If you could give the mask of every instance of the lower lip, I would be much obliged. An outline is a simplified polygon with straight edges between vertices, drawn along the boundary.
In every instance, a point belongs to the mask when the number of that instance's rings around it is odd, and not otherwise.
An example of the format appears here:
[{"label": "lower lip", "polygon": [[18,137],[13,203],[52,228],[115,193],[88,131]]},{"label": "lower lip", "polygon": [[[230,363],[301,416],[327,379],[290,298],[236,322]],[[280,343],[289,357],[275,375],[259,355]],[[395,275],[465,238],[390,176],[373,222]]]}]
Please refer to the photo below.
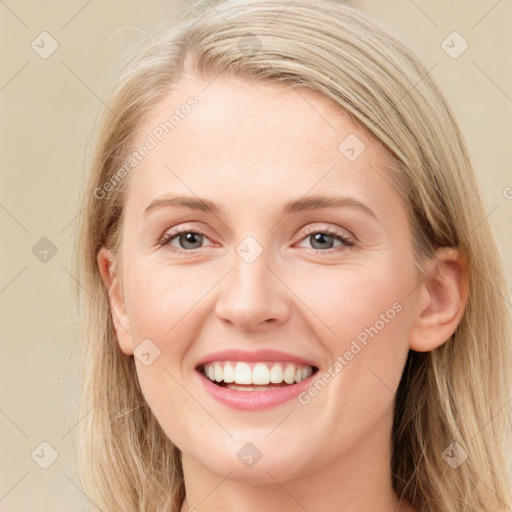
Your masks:
[{"label": "lower lip", "polygon": [[244,391],[232,390],[228,388],[219,386],[215,384],[198,371],[197,373],[206,391],[214,398],[220,402],[233,408],[244,410],[262,410],[270,408],[293,399],[308,388],[316,372],[300,382],[283,387],[272,388],[266,391]]}]

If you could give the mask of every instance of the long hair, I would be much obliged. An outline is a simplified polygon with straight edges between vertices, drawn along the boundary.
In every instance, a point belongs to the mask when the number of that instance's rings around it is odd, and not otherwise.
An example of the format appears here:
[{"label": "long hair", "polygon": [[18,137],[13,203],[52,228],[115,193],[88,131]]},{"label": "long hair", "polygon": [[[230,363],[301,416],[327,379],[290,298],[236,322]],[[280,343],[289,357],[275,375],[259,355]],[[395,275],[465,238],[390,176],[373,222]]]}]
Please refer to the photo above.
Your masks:
[{"label": "long hair", "polygon": [[[163,100],[184,77],[195,76],[210,81],[221,74],[257,81],[269,81],[317,91],[345,112],[388,150],[394,161],[391,172],[407,204],[414,237],[414,257],[420,266],[440,247],[456,247],[469,261],[469,297],[461,322],[452,337],[434,351],[423,353],[410,351],[396,396],[392,441],[392,473],[394,489],[420,512],[490,512],[512,506],[505,454],[510,447],[511,335],[509,296],[501,258],[492,234],[473,166],[459,126],[431,73],[395,34],[370,17],[335,0],[228,0],[191,10],[182,21],[161,27],[129,60],[120,72],[99,122],[84,189],[77,257],[80,287],[82,389],[79,430],[79,476],[85,492],[100,510],[134,512],[178,511],[185,494],[180,453],[160,427],[146,403],[139,386],[133,357],[123,354],[117,344],[107,292],[101,281],[96,259],[99,248],[107,245],[114,253],[115,265],[120,244],[126,179],[119,180],[119,172],[133,151],[134,136],[159,101]],[[446,462],[445,451],[456,449],[468,456],[456,469]],[[115,184],[104,194],[98,194],[106,182]]]}]

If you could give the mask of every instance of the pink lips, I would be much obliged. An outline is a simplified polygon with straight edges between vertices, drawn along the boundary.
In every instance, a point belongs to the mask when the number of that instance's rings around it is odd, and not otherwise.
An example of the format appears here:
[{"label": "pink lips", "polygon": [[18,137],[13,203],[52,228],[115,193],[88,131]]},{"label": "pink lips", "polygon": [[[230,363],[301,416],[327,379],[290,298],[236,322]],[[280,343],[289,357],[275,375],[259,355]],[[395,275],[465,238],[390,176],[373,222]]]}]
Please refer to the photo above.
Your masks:
[{"label": "pink lips", "polygon": [[316,374],[314,373],[303,381],[284,387],[279,387],[263,391],[238,391],[216,385],[198,371],[197,375],[205,389],[211,396],[220,402],[233,408],[245,410],[261,410],[270,408],[294,398],[310,386],[312,379]]},{"label": "pink lips", "polygon": [[301,382],[281,387],[277,387],[262,391],[238,391],[217,385],[204,376],[200,369],[202,365],[215,361],[274,362],[291,362],[316,368],[315,364],[311,361],[283,352],[271,350],[259,350],[250,352],[235,349],[226,350],[210,354],[199,361],[196,367],[201,384],[210,396],[223,404],[236,409],[247,410],[262,410],[270,408],[290,400],[294,398],[309,387],[316,372]]}]

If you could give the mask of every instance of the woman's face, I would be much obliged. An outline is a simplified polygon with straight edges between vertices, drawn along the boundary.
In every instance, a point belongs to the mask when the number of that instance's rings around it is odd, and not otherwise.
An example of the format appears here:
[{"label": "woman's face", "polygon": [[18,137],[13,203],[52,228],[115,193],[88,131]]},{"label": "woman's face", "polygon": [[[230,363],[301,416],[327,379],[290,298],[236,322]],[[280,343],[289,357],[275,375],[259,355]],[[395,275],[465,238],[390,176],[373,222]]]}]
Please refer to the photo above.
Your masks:
[{"label": "woman's face", "polygon": [[[188,78],[158,106],[138,133],[135,148],[149,148],[129,175],[122,233],[120,288],[112,295],[119,342],[125,354],[134,354],[141,388],[160,425],[190,463],[215,474],[252,482],[283,481],[347,461],[363,460],[365,464],[387,453],[392,423],[393,401],[409,348],[419,272],[413,262],[411,231],[403,198],[391,185],[388,153],[346,115],[316,93],[275,84],[260,85],[221,76],[208,85]],[[239,380],[218,385],[204,375],[205,366],[213,379]]]}]

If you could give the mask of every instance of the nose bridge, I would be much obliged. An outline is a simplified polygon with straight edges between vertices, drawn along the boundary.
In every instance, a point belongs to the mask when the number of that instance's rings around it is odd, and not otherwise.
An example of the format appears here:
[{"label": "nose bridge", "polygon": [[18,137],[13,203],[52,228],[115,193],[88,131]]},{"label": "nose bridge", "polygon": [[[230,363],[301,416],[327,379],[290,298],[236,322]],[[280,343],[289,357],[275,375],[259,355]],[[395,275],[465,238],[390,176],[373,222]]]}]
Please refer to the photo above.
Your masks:
[{"label": "nose bridge", "polygon": [[253,236],[246,236],[236,248],[233,254],[231,270],[221,285],[221,293],[217,303],[216,311],[218,316],[248,330],[253,330],[264,325],[275,324],[283,321],[289,312],[286,297],[286,289],[274,273],[272,267],[273,257]]}]

